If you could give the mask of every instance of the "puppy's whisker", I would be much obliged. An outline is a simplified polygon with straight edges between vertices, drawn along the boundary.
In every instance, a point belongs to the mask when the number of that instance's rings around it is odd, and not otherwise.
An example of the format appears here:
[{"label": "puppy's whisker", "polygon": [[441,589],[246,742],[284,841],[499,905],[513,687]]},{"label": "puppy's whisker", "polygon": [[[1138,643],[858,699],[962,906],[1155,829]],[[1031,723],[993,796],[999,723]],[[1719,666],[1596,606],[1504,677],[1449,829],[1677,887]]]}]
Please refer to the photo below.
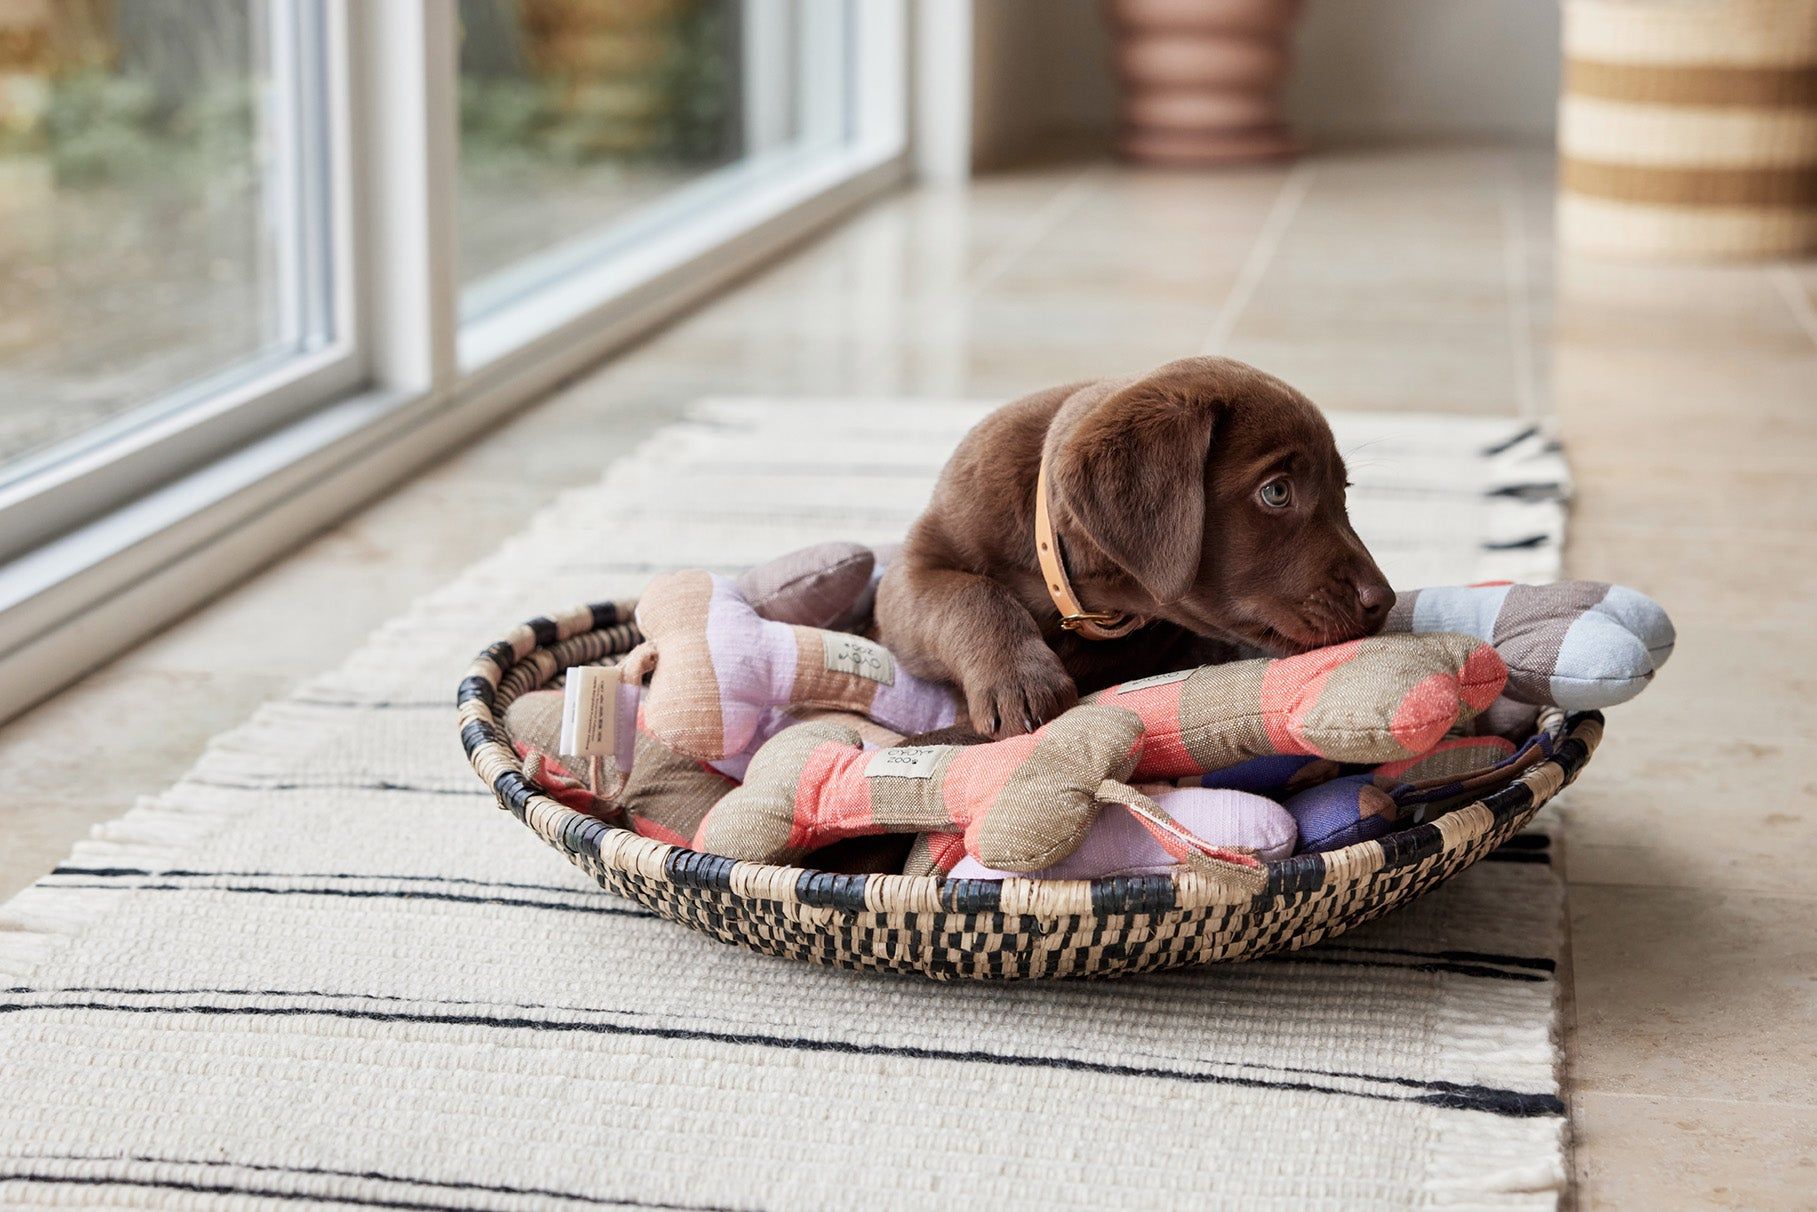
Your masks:
[{"label": "puppy's whisker", "polygon": [[1374,439],[1365,440],[1344,449],[1343,454],[1347,461],[1351,454],[1362,451],[1391,442],[1400,442],[1406,440],[1411,434],[1404,432],[1386,434]]}]

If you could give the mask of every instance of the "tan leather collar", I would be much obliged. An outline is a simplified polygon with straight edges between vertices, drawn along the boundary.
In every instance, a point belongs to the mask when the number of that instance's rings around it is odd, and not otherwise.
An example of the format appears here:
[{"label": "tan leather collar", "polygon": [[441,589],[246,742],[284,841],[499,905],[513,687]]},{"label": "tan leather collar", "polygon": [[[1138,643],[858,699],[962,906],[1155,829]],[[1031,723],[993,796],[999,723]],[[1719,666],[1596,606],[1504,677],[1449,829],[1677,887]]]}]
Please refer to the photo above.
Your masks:
[{"label": "tan leather collar", "polygon": [[1095,612],[1087,610],[1074,592],[1066,572],[1059,538],[1053,526],[1049,510],[1046,460],[1044,456],[1038,471],[1034,520],[1034,533],[1037,555],[1046,588],[1061,617],[1061,627],[1094,641],[1120,638],[1145,625],[1148,620],[1143,616],[1119,612]]}]

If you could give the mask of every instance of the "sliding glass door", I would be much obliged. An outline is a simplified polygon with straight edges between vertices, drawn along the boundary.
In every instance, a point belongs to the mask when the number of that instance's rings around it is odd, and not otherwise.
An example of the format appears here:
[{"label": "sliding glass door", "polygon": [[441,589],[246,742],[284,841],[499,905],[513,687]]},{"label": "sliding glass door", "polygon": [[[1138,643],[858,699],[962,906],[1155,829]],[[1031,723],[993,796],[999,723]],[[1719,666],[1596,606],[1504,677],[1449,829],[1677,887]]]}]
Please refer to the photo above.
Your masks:
[{"label": "sliding glass door", "polygon": [[[609,273],[613,263],[703,223],[711,225],[759,191],[813,175],[840,160],[866,133],[860,102],[858,53],[864,0],[460,0],[460,112],[457,232],[461,319],[479,326],[517,308],[534,330],[543,298],[586,274]],[[512,342],[470,342],[465,361],[484,361],[485,352]],[[521,338],[525,322],[507,322],[509,333]]]},{"label": "sliding glass door", "polygon": [[840,0],[669,0],[462,0],[459,230],[463,315],[470,319],[524,297],[550,281],[607,257],[651,230],[683,222],[755,180],[788,173],[842,147],[849,134],[849,5]]},{"label": "sliding glass door", "polygon": [[110,642],[122,645],[371,493],[421,459],[680,310],[783,245],[902,179],[908,23],[903,0],[0,0],[0,717],[97,658],[83,612],[111,611]]},{"label": "sliding glass door", "polygon": [[[15,0],[0,13],[0,209],[0,507],[102,468],[115,474],[84,484],[81,504],[96,505],[155,480],[117,461],[208,417],[227,443],[281,413],[221,420],[222,405],[319,398],[358,381],[355,347],[334,295],[325,12],[311,0]],[[9,531],[20,536],[41,534],[76,519],[67,492],[62,506]]]}]

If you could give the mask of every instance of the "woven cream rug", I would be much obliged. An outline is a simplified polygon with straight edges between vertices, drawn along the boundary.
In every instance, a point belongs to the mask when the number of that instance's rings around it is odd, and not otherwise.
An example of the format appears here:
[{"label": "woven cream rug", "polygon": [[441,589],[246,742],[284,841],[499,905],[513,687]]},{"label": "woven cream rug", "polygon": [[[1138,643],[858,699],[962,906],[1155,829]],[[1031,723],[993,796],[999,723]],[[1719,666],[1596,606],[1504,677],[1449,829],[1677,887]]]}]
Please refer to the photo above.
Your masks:
[{"label": "woven cream rug", "polygon": [[[912,519],[947,451],[983,406],[957,403],[713,401],[544,513],[527,532],[379,633],[348,662],[219,739],[186,779],[80,845],[65,865],[5,907],[0,925],[0,1206],[496,1208],[1278,1207],[1551,1206],[1564,1179],[1554,1015],[1561,898],[1548,835],[1531,833],[1408,909],[1319,949],[1239,966],[1108,983],[957,987],[818,969],[726,948],[603,894],[491,802],[457,746],[451,695],[470,654],[522,618],[574,601],[634,593],[653,571],[690,563],[724,569],[826,537],[890,540]],[[1355,471],[1354,516],[1397,585],[1555,575],[1562,536],[1565,467],[1540,437],[1511,423],[1394,415],[1335,419]]]}]

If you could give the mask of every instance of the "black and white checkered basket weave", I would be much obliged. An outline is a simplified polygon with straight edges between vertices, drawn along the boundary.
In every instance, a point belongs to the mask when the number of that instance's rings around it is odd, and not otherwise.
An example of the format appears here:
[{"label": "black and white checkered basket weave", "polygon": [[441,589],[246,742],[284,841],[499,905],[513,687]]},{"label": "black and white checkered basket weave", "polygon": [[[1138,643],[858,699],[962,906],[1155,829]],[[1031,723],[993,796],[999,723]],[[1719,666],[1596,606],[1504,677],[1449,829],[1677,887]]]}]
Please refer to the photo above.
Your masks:
[{"label": "black and white checkered basket weave", "polygon": [[474,769],[503,806],[606,889],[720,940],[774,955],[848,968],[918,973],[941,980],[1108,976],[1246,959],[1316,944],[1404,905],[1511,840],[1590,760],[1604,729],[1600,712],[1572,715],[1551,755],[1498,789],[1425,823],[1349,847],[1269,862],[1261,889],[1232,886],[1196,872],[1098,880],[953,880],[895,875],[851,875],[736,861],[663,843],[565,807],[535,789],[500,722],[515,697],[556,682],[570,665],[613,662],[641,641],[629,602],[606,602],[527,622],[483,650],[459,686],[461,739]]}]

